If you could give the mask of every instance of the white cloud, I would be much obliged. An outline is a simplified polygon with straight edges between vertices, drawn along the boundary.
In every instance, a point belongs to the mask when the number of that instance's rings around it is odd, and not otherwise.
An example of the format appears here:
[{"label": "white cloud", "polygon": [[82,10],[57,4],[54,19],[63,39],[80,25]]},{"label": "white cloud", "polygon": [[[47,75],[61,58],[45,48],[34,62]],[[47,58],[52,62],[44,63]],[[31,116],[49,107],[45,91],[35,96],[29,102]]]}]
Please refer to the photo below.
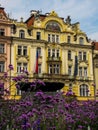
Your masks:
[{"label": "white cloud", "polygon": [[72,22],[80,22],[80,24],[82,28],[83,31],[86,31],[87,35],[88,33],[90,37],[91,35],[91,38],[98,40],[97,36],[98,34],[97,32],[98,28],[98,23],[95,21],[98,21],[97,19],[98,13],[98,0],[65,0],[32,0],[0,0],[1,7],[2,6],[3,6],[7,12],[11,14],[11,17],[19,20],[21,16],[26,20],[30,15],[30,10],[36,9],[37,10],[42,10],[42,13],[51,12],[49,11],[55,10],[58,14],[60,17],[64,17],[65,18],[69,15],[71,16],[72,20]]}]

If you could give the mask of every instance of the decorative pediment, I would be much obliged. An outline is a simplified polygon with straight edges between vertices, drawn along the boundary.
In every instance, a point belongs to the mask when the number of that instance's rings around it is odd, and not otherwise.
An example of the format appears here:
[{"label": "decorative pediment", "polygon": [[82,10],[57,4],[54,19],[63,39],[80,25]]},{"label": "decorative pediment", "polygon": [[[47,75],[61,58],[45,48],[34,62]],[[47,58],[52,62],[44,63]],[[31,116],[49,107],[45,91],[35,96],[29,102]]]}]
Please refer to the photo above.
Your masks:
[{"label": "decorative pediment", "polygon": [[28,62],[29,58],[28,56],[23,57],[25,56],[18,56],[17,54],[16,60],[19,62]]}]

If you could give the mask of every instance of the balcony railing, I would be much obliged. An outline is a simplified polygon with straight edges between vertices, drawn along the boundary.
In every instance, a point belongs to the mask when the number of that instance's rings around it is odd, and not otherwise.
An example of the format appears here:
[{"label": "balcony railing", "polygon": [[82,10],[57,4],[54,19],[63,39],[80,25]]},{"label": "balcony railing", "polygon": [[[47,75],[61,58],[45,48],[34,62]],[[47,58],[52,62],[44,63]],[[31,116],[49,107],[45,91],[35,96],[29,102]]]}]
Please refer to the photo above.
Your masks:
[{"label": "balcony railing", "polygon": [[50,61],[61,61],[61,57],[48,57],[47,60]]},{"label": "balcony railing", "polygon": [[89,80],[90,80],[90,77],[87,77],[83,76],[78,78],[80,80],[86,80],[84,81]]},{"label": "balcony railing", "polygon": [[33,74],[34,79],[35,78],[39,78],[40,79],[41,78],[42,79],[55,80],[61,80],[68,79],[68,75],[56,74],[51,74],[46,73],[42,74]]}]

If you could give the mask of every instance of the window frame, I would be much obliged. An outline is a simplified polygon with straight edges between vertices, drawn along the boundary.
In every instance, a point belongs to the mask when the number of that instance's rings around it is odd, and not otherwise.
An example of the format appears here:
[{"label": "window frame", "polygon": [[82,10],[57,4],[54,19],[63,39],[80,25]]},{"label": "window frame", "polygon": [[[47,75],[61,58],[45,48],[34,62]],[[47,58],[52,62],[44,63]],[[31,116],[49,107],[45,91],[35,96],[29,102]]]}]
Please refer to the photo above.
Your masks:
[{"label": "window frame", "polygon": [[[17,62],[17,73],[20,74],[18,73],[23,73],[23,72],[28,70],[28,63],[24,62]],[[21,65],[18,65],[19,64]],[[25,65],[26,65],[26,66],[25,67]]]},{"label": "window frame", "polygon": [[5,71],[5,62],[4,61],[0,61],[0,73],[6,72]]},{"label": "window frame", "polygon": [[48,67],[49,71],[47,72],[50,74],[60,74],[60,64],[49,64]]},{"label": "window frame", "polygon": [[36,32],[36,38],[37,40],[41,40],[41,32]]},{"label": "window frame", "polygon": [[70,64],[68,67],[68,75],[71,76],[72,74],[72,66]]},{"label": "window frame", "polygon": [[82,86],[81,84],[79,88],[80,96],[85,97],[89,96],[88,87],[88,85],[84,84],[82,84]]},{"label": "window frame", "polygon": [[4,43],[0,43],[0,54],[4,54],[5,52],[5,44]]},{"label": "window frame", "polygon": [[79,39],[79,44],[82,45],[84,44],[84,39],[85,38],[81,37]]},{"label": "window frame", "polygon": [[0,36],[5,36],[5,29],[4,28],[0,28]]},{"label": "window frame", "polygon": [[67,42],[68,44],[71,43],[71,36],[69,34],[67,37]]},{"label": "window frame", "polygon": [[71,50],[68,50],[68,60],[71,60]]},{"label": "window frame", "polygon": [[24,45],[25,46],[19,45],[17,47],[17,55],[20,56],[27,56],[28,51],[28,47]]},{"label": "window frame", "polygon": [[20,31],[19,29],[19,36],[21,39],[25,38],[25,31],[21,29]]}]

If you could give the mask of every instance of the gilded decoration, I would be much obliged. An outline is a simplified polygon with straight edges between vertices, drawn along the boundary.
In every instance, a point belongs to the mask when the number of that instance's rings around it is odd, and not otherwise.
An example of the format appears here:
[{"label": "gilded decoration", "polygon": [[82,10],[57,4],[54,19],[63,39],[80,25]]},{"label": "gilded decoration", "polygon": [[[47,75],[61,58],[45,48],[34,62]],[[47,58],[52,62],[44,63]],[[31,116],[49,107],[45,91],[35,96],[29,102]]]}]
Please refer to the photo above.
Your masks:
[{"label": "gilded decoration", "polygon": [[55,11],[51,11],[53,12],[50,12],[49,16],[53,16],[58,17],[58,15]]}]

